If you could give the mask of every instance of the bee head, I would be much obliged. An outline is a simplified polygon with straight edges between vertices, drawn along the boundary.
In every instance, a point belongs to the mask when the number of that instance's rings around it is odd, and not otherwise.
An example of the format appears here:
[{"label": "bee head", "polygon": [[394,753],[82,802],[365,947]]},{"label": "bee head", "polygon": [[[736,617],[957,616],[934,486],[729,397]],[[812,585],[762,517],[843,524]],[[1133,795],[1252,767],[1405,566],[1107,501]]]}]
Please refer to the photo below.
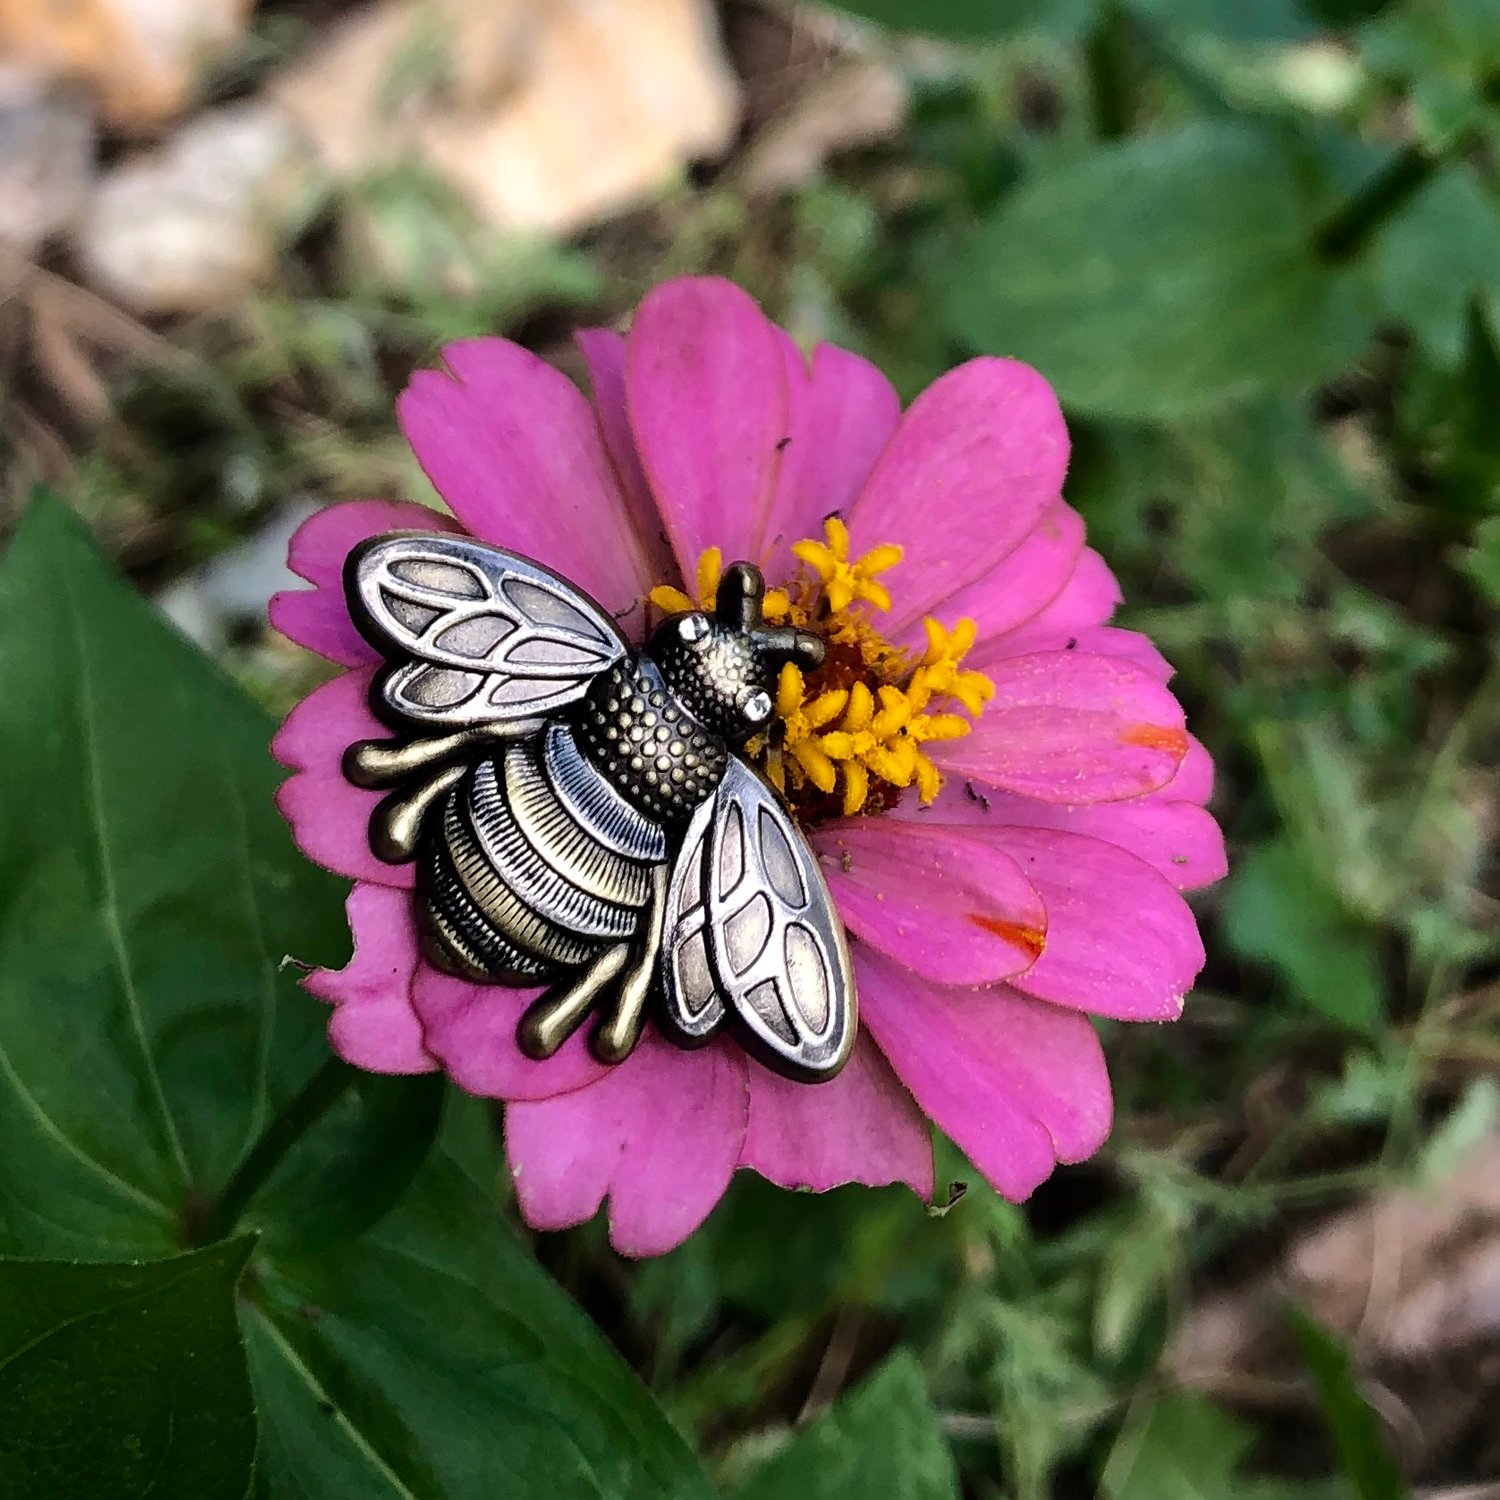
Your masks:
[{"label": "bee head", "polygon": [[763,618],[764,580],[757,566],[739,561],[724,571],[713,611],[690,611],[667,618],[652,635],[643,653],[657,666],[669,691],[701,722],[733,745],[742,744],[770,723],[781,667],[791,661],[808,671],[821,664],[827,651],[823,640],[811,632],[791,627],[767,627]]}]

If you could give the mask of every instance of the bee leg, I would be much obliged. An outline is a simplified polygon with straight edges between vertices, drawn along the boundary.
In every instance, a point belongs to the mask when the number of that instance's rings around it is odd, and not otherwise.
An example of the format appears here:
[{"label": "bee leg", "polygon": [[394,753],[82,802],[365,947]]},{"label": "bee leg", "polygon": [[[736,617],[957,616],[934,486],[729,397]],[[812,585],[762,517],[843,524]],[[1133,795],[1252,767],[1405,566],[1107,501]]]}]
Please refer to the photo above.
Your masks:
[{"label": "bee leg", "polygon": [[599,1061],[612,1064],[623,1061],[637,1044],[645,1022],[648,1001],[661,947],[666,900],[670,873],[669,866],[664,862],[653,871],[653,889],[645,913],[645,929],[640,952],[620,982],[612,1006],[590,1038],[591,1050]]},{"label": "bee leg", "polygon": [[465,730],[451,735],[419,738],[411,741],[387,740],[368,740],[355,743],[345,753],[342,770],[347,780],[358,786],[370,789],[382,789],[396,786],[430,768],[466,755],[485,735],[474,730]]},{"label": "bee leg", "polygon": [[518,1027],[517,1038],[522,1051],[534,1059],[543,1060],[554,1055],[579,1027],[602,991],[609,985],[626,965],[630,952],[628,944],[618,943],[606,949],[575,978],[551,988],[528,1008]]},{"label": "bee leg", "polygon": [[444,767],[413,788],[385,798],[377,807],[371,817],[369,839],[372,852],[383,861],[394,864],[406,863],[415,857],[423,823],[431,805],[463,777],[466,767],[460,764]]}]

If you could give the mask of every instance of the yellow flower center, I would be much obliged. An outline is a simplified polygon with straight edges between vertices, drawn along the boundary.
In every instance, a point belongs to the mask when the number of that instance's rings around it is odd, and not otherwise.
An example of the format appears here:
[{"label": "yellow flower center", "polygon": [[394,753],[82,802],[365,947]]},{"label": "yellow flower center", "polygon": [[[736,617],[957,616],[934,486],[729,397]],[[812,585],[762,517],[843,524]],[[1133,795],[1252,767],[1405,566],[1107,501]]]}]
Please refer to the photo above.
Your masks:
[{"label": "yellow flower center", "polygon": [[[764,607],[767,621],[793,624],[819,633],[829,645],[825,663],[809,675],[790,663],[782,669],[771,728],[751,742],[747,750],[804,820],[885,810],[913,785],[924,804],[935,798],[943,780],[923,745],[966,735],[995,691],[988,677],[961,664],[976,639],[974,621],[962,618],[950,630],[931,616],[925,620],[926,646],[920,652],[899,647],[881,636],[873,614],[890,610],[891,596],[879,577],[902,559],[902,548],[887,542],[851,560],[847,527],[837,518],[827,519],[824,540],[801,540],[791,548],[802,566],[785,588],[768,590]],[[670,585],[651,590],[650,601],[665,614],[713,607],[723,567],[721,549],[711,547],[699,558],[695,598]]]}]

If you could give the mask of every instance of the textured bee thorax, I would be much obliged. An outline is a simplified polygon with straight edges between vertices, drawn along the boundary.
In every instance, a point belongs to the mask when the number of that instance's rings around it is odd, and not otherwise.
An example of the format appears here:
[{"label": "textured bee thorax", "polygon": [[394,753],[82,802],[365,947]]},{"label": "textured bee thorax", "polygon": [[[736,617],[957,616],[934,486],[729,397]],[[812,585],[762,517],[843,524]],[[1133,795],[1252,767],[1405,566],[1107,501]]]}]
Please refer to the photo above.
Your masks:
[{"label": "textured bee thorax", "polygon": [[728,757],[726,742],[707,728],[667,688],[652,661],[625,659],[595,679],[574,720],[574,735],[580,750],[619,793],[647,816],[663,824],[683,824],[703,801],[711,797],[723,776]]},{"label": "textured bee thorax", "polygon": [[767,689],[774,674],[749,635],[713,624],[697,639],[684,639],[669,622],[652,637],[647,649],[649,659],[656,665],[668,690],[699,722],[733,742],[743,741],[749,729],[740,707],[751,692]]}]

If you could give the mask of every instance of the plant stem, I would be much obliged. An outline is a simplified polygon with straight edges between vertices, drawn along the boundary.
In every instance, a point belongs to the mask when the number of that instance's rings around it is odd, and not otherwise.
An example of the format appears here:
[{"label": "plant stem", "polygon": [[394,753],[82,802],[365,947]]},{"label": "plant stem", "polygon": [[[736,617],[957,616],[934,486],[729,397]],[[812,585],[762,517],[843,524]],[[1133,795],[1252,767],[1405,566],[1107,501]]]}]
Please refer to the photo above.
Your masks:
[{"label": "plant stem", "polygon": [[1324,260],[1337,263],[1354,259],[1395,212],[1415,195],[1464,143],[1458,141],[1441,153],[1432,153],[1417,145],[1407,145],[1323,223],[1315,238],[1316,251]]},{"label": "plant stem", "polygon": [[336,1057],[329,1057],[294,1097],[271,1120],[200,1221],[190,1243],[195,1245],[210,1244],[232,1234],[246,1208],[296,1143],[314,1126],[354,1081],[359,1072]]},{"label": "plant stem", "polygon": [[1097,19],[1085,42],[1085,62],[1092,103],[1095,130],[1102,140],[1122,139],[1129,132],[1134,112],[1130,24],[1118,0],[1104,0]]}]

